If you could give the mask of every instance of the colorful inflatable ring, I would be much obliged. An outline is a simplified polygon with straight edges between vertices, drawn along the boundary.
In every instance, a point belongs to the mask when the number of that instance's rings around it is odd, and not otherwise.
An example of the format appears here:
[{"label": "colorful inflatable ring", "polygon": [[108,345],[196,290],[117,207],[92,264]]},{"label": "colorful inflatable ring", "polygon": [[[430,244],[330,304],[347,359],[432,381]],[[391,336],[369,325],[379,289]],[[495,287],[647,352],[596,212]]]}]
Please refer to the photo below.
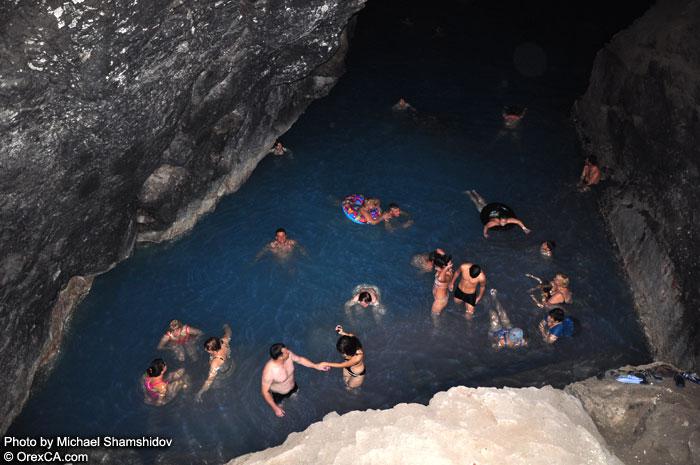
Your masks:
[{"label": "colorful inflatable ring", "polygon": [[[342,203],[342,209],[344,214],[352,221],[358,224],[367,224],[367,220],[360,214],[360,209],[364,203],[365,197],[361,194],[352,194],[345,198]],[[380,215],[379,210],[373,208],[370,212],[373,219],[377,219]]]}]

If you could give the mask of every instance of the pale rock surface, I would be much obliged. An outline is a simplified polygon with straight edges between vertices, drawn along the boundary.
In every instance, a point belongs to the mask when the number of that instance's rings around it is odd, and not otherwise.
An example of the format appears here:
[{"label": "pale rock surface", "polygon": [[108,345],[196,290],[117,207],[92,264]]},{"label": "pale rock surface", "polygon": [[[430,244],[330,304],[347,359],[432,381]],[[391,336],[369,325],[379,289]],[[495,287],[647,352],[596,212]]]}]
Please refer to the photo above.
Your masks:
[{"label": "pale rock surface", "polygon": [[446,392],[437,393],[427,406],[420,404],[400,404],[389,410],[354,411],[341,416],[333,412],[301,433],[292,433],[282,445],[234,459],[227,465],[287,465],[291,464],[348,465],[376,464],[387,465],[531,465],[622,464],[607,448],[591,419],[578,400],[562,391],[550,387],[514,389],[477,388],[455,387]]}]

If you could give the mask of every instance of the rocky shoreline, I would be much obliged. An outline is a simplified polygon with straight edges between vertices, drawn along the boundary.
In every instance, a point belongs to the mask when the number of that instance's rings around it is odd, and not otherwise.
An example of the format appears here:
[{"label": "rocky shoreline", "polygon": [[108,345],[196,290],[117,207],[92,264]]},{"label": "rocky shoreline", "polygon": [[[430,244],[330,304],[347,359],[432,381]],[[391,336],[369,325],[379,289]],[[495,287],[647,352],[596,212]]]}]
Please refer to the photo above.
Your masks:
[{"label": "rocky shoreline", "polygon": [[0,430],[4,432],[25,403],[36,371],[58,351],[63,329],[74,307],[89,290],[93,278],[129,256],[136,242],[169,240],[187,231],[226,194],[239,188],[279,135],[287,130],[311,102],[326,95],[343,73],[353,16],[362,8],[366,0],[284,0],[273,4],[224,0],[192,4],[179,1],[136,2],[117,0],[107,7],[100,2],[86,0],[49,8],[42,1],[6,2],[0,5],[3,46],[0,51],[0,218],[3,225],[0,239],[0,319],[8,336],[0,351],[0,365],[8,374],[0,384]]}]

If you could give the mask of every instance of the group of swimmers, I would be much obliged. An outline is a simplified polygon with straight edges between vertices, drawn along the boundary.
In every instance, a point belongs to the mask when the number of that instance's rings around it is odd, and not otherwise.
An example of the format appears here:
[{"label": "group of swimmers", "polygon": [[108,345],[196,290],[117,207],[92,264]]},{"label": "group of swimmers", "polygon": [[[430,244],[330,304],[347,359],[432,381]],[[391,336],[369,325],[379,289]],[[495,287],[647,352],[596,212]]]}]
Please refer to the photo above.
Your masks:
[{"label": "group of swimmers", "polygon": [[[321,371],[337,368],[342,370],[344,383],[349,390],[362,386],[366,375],[363,347],[358,337],[337,325],[335,331],[339,337],[335,346],[344,360],[340,362],[315,362],[293,352],[282,343],[275,343],[269,349],[270,358],[263,367],[261,379],[261,395],[278,418],[286,415],[281,403],[299,390],[294,377],[295,364]],[[456,305],[463,306],[467,317],[471,318],[485,294],[487,283],[486,273],[478,264],[467,262],[454,269],[451,256],[442,249],[438,248],[431,252],[413,257],[412,264],[423,271],[434,271],[432,314],[437,316],[446,308],[451,292]],[[552,344],[559,338],[573,335],[573,322],[560,306],[573,302],[568,276],[558,272],[550,282],[530,274],[525,275],[537,281],[537,285],[530,290],[530,296],[537,307],[550,310],[537,327],[545,343]],[[189,387],[190,381],[182,367],[168,374],[168,366],[162,358],[152,360],[142,380],[146,401],[154,405],[163,405],[176,396],[178,392]],[[396,204],[389,204],[386,211],[382,211],[379,199],[357,195],[347,197],[343,202],[343,210],[350,219],[361,224],[374,225],[382,223],[389,226],[393,219],[408,215]],[[230,346],[232,330],[225,324],[222,337],[208,337],[202,346],[209,357],[209,369],[207,378],[195,395],[195,400],[199,402],[218,376],[233,371]],[[492,288],[489,292],[493,305],[490,311],[489,335],[495,348],[515,348],[528,346],[522,329],[513,326],[498,298],[498,291]],[[476,206],[483,224],[483,236],[488,239],[490,230],[518,226],[526,235],[531,232],[507,204],[489,203],[474,189],[465,192]],[[171,349],[179,362],[184,362],[186,355],[195,363],[198,358],[196,343],[203,332],[178,320],[172,320],[157,346],[161,350]],[[381,308],[381,295],[377,286],[361,285],[354,289],[352,298],[345,303],[346,310],[354,306]],[[275,230],[275,237],[256,257],[268,252],[283,257],[295,250],[305,251],[296,241],[289,238],[284,227]],[[600,181],[601,173],[594,156],[586,159],[578,189],[587,190]],[[504,126],[508,129],[516,129],[525,115],[527,108],[506,107],[503,113]],[[540,253],[546,257],[551,257],[556,246],[555,241],[545,241],[540,246]],[[391,109],[395,111],[417,111],[402,97]],[[270,152],[277,156],[290,152],[277,140]],[[404,227],[410,226],[413,221],[405,221]]]}]

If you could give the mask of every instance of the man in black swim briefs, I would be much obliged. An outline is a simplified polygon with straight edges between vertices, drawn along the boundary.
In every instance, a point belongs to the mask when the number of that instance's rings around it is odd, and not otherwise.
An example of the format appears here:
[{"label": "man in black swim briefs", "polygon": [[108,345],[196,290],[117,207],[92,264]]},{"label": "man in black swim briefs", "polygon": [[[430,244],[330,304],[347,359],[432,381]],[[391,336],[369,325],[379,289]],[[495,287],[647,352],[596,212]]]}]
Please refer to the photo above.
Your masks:
[{"label": "man in black swim briefs", "polygon": [[[455,303],[460,304],[464,303],[466,307],[466,311],[467,315],[471,315],[475,312],[475,307],[483,297],[486,287],[486,276],[478,264],[464,263],[457,269],[448,288],[454,292],[454,299]],[[457,287],[453,286],[460,274],[462,277]],[[478,296],[477,295],[477,287],[479,287]]]},{"label": "man in black swim briefs", "polygon": [[327,371],[331,368],[313,362],[304,357],[296,355],[288,349],[281,343],[276,343],[271,346],[269,351],[271,359],[266,364],[262,371],[261,388],[261,393],[264,399],[274,412],[277,417],[285,416],[285,412],[278,404],[285,399],[289,397],[297,391],[298,387],[294,379],[294,363],[298,363],[306,367],[315,369],[321,371]]}]

